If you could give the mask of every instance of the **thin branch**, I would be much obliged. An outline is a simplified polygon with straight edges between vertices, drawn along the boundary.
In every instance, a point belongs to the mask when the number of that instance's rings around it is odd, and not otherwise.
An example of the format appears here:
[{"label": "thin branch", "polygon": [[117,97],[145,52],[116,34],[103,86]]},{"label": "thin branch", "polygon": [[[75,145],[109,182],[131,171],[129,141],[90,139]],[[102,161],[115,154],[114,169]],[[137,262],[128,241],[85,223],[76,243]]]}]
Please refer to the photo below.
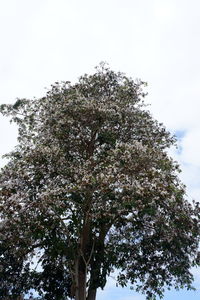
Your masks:
[{"label": "thin branch", "polygon": [[87,266],[87,262],[84,256],[82,249],[80,249],[80,253],[82,257],[86,267],[87,268],[88,264]]},{"label": "thin branch", "polygon": [[82,249],[80,249],[80,252],[86,267],[87,268],[92,257],[94,250],[95,241],[93,241],[92,247],[88,260],[86,260],[84,255]]},{"label": "thin branch", "polygon": [[87,265],[88,265],[92,257],[94,250],[95,240],[94,240],[92,245],[92,249],[91,250],[90,255],[87,261]]}]

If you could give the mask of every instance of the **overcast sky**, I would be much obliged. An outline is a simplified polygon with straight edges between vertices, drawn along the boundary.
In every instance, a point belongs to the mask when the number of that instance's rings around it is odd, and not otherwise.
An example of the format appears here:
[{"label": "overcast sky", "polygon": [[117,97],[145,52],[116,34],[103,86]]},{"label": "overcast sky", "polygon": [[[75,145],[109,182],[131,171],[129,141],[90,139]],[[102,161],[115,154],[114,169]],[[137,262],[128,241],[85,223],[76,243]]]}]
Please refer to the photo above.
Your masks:
[{"label": "overcast sky", "polygon": [[[12,103],[18,98],[31,98],[45,95],[45,87],[49,87],[54,81],[66,80],[75,81],[81,74],[94,72],[94,66],[98,65],[100,61],[107,61],[112,69],[124,72],[129,76],[141,79],[148,82],[148,94],[146,101],[151,104],[151,111],[155,118],[164,123],[172,133],[176,133],[179,139],[179,151],[172,150],[171,154],[181,165],[182,171],[181,178],[187,186],[188,199],[200,200],[200,124],[199,120],[200,108],[200,2],[196,0],[34,0],[0,0],[0,103]],[[118,300],[144,300],[143,296],[138,295],[127,289],[114,288],[115,284],[112,279],[103,293],[99,293],[97,300],[107,300],[112,298]],[[11,151],[16,143],[16,128],[0,116],[0,139],[1,143],[0,154]],[[167,293],[164,299],[169,300],[182,300],[190,298],[199,299],[200,291],[187,293],[184,291],[180,293]],[[200,278],[200,271],[195,271],[196,277],[196,286],[199,290]]]}]

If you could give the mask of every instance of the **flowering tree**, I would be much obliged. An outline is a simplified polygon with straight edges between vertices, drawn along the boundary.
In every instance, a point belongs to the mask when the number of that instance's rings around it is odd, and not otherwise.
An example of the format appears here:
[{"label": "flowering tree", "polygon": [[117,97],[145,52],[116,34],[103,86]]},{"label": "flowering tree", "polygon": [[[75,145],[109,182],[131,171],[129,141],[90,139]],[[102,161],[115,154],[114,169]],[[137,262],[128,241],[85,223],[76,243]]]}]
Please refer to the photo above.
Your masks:
[{"label": "flowering tree", "polygon": [[14,105],[1,105],[1,113],[10,117],[19,127],[18,144],[13,152],[6,155],[9,160],[6,166],[2,168],[0,175],[0,295],[0,299],[6,299],[8,295],[15,297],[33,288],[46,299],[56,299],[95,300],[97,289],[104,288],[108,277],[113,270],[118,270],[117,284],[124,286],[131,284],[134,289],[145,293],[148,299],[154,299],[155,295],[163,296],[164,286],[186,287],[190,289],[193,277],[189,267],[198,264],[197,254],[199,227],[198,205],[191,205],[185,199],[185,191],[177,176],[180,167],[167,155],[167,148],[176,142],[160,123],[154,120],[146,109],[143,100],[144,94],[142,88],[144,82],[134,81],[121,73],[115,73],[104,65],[100,65],[95,74],[82,76],[74,86],[69,82],[55,83],[44,98],[32,100],[18,99]]}]

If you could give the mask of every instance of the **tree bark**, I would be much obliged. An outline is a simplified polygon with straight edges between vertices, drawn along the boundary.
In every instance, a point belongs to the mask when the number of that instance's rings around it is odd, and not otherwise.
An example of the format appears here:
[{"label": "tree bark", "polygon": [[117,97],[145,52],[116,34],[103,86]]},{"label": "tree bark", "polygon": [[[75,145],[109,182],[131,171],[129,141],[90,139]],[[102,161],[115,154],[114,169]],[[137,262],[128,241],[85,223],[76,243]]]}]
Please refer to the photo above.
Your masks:
[{"label": "tree bark", "polygon": [[95,300],[96,299],[97,289],[95,288],[93,289],[89,289],[88,293],[87,300]]},{"label": "tree bark", "polygon": [[75,263],[75,279],[73,284],[71,288],[71,297],[74,297],[75,299],[76,300],[86,300],[86,288],[87,272],[86,268],[85,263],[82,258],[83,257],[78,257]]},{"label": "tree bark", "polygon": [[77,300],[86,300],[86,287],[87,273],[85,263],[82,258],[81,256],[79,264],[78,285],[78,291],[79,299]]},{"label": "tree bark", "polygon": [[75,299],[75,300],[79,300],[79,290],[78,292],[79,286],[79,275],[78,277],[79,272],[78,268],[79,264],[79,259],[77,256],[75,263],[75,271],[74,282],[71,288],[71,294],[72,298],[74,295]]},{"label": "tree bark", "polygon": [[79,251],[78,249],[79,254],[75,263],[75,277],[76,287],[75,296],[75,300],[86,300],[86,293],[87,273],[87,249],[90,238],[90,220],[86,220],[85,224],[84,224],[81,236],[80,242],[80,246]]}]

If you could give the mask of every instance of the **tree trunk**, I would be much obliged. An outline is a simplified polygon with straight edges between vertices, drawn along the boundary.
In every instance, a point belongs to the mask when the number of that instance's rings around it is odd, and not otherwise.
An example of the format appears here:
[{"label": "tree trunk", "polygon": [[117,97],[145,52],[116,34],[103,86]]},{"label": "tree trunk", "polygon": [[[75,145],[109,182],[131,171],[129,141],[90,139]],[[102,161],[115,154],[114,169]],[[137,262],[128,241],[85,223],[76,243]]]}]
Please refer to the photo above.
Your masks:
[{"label": "tree trunk", "polygon": [[74,294],[75,300],[86,300],[86,288],[87,272],[85,263],[82,257],[80,256],[79,256],[76,261],[75,264],[75,292]]},{"label": "tree trunk", "polygon": [[75,266],[75,277],[76,285],[75,300],[86,300],[86,294],[87,274],[87,263],[88,265],[87,258],[87,251],[88,245],[90,238],[90,220],[88,216],[86,216],[85,221],[81,235],[80,241],[80,245],[79,254],[76,261]]},{"label": "tree trunk", "polygon": [[82,258],[80,258],[79,268],[78,281],[78,291],[79,299],[77,300],[86,300],[86,279],[87,281],[86,267],[84,262]]},{"label": "tree trunk", "polygon": [[75,262],[75,271],[74,284],[72,286],[71,290],[71,294],[72,298],[74,295],[75,299],[75,300],[79,300],[79,293],[78,289],[79,285],[79,275],[78,277],[79,272],[78,268],[79,264],[79,259],[78,256]]},{"label": "tree trunk", "polygon": [[88,293],[87,300],[95,300],[96,299],[97,289],[89,289]]}]

